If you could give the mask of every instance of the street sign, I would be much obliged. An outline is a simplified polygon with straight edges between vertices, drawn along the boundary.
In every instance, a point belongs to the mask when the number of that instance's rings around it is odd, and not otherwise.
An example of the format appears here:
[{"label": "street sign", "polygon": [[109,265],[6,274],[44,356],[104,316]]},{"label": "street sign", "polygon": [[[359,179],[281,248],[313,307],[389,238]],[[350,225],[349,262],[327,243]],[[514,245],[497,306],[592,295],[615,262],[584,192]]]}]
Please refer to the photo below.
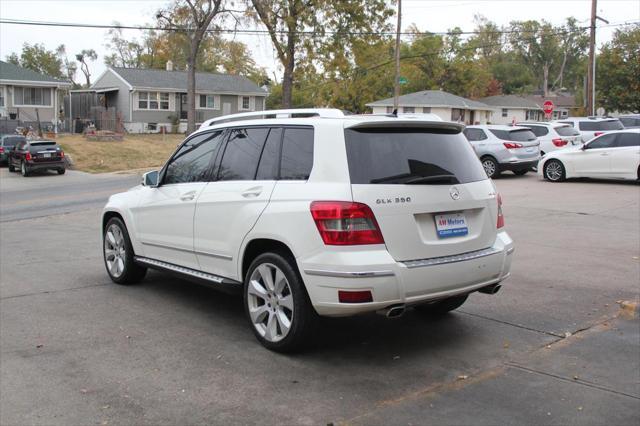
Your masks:
[{"label": "street sign", "polygon": [[603,107],[599,107],[596,112],[598,116],[602,117],[604,116],[606,111],[605,110]]},{"label": "street sign", "polygon": [[399,80],[399,84],[403,85],[408,83],[408,80],[404,77],[400,77]]},{"label": "street sign", "polygon": [[544,102],[543,106],[543,110],[546,118],[550,118],[553,112],[554,106],[553,102],[549,100],[548,100]]}]

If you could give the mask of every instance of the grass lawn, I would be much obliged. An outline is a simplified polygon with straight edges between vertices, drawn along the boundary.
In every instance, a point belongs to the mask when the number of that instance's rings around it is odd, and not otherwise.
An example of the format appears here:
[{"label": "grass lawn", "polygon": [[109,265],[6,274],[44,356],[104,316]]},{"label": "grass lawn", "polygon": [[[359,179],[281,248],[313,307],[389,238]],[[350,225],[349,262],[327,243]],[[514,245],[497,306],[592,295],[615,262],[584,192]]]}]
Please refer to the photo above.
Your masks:
[{"label": "grass lawn", "polygon": [[154,134],[145,134],[143,135],[125,135],[124,141],[108,141],[100,142],[87,140],[81,135],[60,135],[56,140],[62,147],[66,154],[70,156],[73,162],[74,169],[92,173],[99,173],[135,169],[161,167],[183,139],[185,135],[177,134],[168,134],[164,135]]}]

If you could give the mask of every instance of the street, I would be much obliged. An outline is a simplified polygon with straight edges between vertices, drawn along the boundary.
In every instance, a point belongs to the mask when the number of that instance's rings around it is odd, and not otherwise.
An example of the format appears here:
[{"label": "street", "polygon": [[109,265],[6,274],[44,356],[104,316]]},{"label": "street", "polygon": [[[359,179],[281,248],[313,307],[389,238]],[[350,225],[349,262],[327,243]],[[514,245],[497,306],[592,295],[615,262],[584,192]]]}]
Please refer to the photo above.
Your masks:
[{"label": "street", "polygon": [[283,355],[270,352],[257,343],[245,318],[240,298],[151,271],[141,284],[127,287],[113,284],[105,271],[101,255],[100,212],[109,195],[138,184],[140,176],[123,174],[91,175],[79,172],[25,178],[1,168],[0,173],[0,425],[47,424],[437,424],[637,424],[640,419],[640,322],[638,315],[640,272],[640,188],[637,184],[596,181],[542,182],[532,172],[522,177],[507,173],[495,182],[503,198],[506,226],[516,245],[512,274],[496,296],[474,293],[463,307],[439,320],[428,319],[411,310],[399,319],[390,320],[374,315],[343,319],[324,320],[314,346],[301,354]]}]

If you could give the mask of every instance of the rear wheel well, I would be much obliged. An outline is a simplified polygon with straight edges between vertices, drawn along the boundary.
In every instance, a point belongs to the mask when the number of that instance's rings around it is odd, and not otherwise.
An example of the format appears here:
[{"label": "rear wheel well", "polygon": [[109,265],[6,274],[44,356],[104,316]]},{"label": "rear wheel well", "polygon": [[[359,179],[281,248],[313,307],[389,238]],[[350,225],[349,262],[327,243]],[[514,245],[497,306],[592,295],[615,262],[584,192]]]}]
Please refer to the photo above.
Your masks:
[{"label": "rear wheel well", "polygon": [[297,269],[297,265],[295,261],[295,257],[287,245],[279,241],[270,239],[255,239],[248,243],[244,251],[242,262],[242,279],[243,281],[249,267],[255,258],[264,253],[269,252],[273,252],[278,253],[289,259],[292,263],[292,266]]},{"label": "rear wheel well", "polygon": [[105,212],[102,222],[102,228],[103,234],[109,220],[110,220],[115,217],[120,219],[124,224],[124,220],[123,218],[119,213],[111,211],[107,212]]}]

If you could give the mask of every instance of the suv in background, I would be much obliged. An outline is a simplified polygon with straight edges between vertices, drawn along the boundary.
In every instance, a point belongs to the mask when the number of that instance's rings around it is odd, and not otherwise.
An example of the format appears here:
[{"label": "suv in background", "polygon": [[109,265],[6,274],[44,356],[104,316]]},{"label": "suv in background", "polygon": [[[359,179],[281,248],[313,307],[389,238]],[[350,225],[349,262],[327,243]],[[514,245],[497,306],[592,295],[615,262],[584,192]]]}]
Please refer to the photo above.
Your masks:
[{"label": "suv in background", "polygon": [[571,117],[555,121],[559,123],[569,124],[579,131],[582,137],[582,142],[587,142],[595,137],[610,131],[620,130],[624,128],[624,127],[618,118],[593,117]]},{"label": "suv in background", "polygon": [[578,146],[582,145],[582,139],[580,133],[570,125],[566,124],[546,122],[520,122],[515,125],[522,127],[528,127],[537,136],[540,143],[540,155],[543,156],[547,153],[560,149],[573,146]]},{"label": "suv in background", "polygon": [[442,314],[460,307],[472,292],[496,293],[509,274],[514,243],[505,230],[500,197],[464,136],[460,124],[403,116],[348,115],[333,109],[303,109],[243,113],[207,120],[180,145],[162,169],[144,174],[142,185],[110,197],[102,216],[104,263],[111,280],[122,285],[140,281],[151,267],[220,287],[241,290],[247,320],[261,345],[280,352],[295,349],[312,335],[316,316],[345,316],[377,311],[389,317],[400,316],[409,305],[429,314]]},{"label": "suv in background", "polygon": [[50,170],[55,170],[60,174],[64,174],[66,169],[63,149],[53,141],[43,140],[24,140],[16,145],[14,150],[10,151],[8,162],[9,171],[12,172],[18,169],[24,177],[29,176],[33,171]]},{"label": "suv in background", "polygon": [[623,116],[618,117],[618,118],[626,129],[635,128],[640,128],[640,114],[633,114],[629,115]]},{"label": "suv in background", "polygon": [[536,136],[529,128],[523,127],[503,125],[474,125],[465,127],[464,134],[473,147],[481,161],[488,177],[497,179],[502,171],[512,170],[516,175],[523,175],[537,166],[540,155],[540,144]]},{"label": "suv in background", "polygon": [[14,135],[9,134],[0,136],[0,164],[8,164],[8,160],[10,151],[13,150],[14,146],[20,142],[26,141],[26,137],[19,135]]}]

